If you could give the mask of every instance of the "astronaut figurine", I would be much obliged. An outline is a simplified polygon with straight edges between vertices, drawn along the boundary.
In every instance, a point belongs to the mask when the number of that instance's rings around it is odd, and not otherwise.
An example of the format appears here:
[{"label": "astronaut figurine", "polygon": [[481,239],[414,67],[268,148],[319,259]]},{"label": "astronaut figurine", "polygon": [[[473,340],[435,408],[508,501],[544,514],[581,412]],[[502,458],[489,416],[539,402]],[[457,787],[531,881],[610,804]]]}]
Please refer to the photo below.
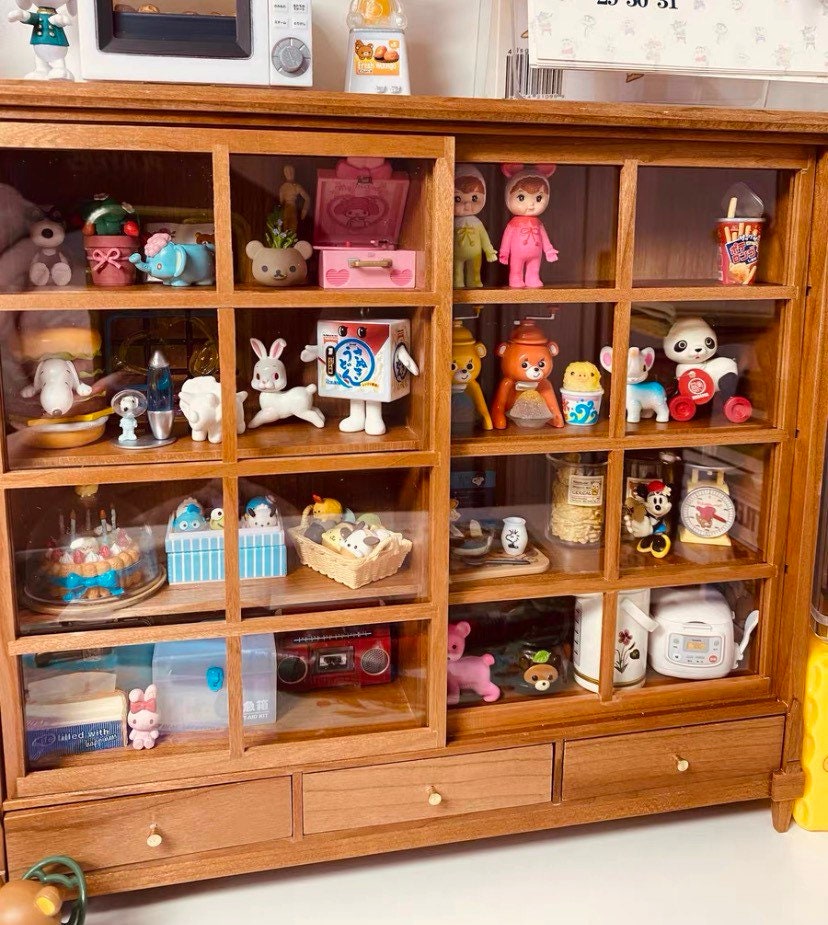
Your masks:
[{"label": "astronaut figurine", "polygon": [[[19,9],[11,11],[8,15],[9,22],[18,22],[33,27],[30,41],[35,53],[35,70],[26,75],[26,79],[47,80],[74,80],[74,76],[67,68],[65,62],[69,45],[65,30],[72,22],[77,13],[77,0],[52,0],[54,5],[32,7],[30,0],[16,0]],[[60,7],[66,7],[65,12],[57,12]]]},{"label": "astronaut figurine", "polygon": [[419,375],[419,369],[406,347],[410,340],[410,324],[408,320],[371,320],[352,322],[323,320],[317,323],[317,343],[305,347],[301,354],[302,362],[318,362],[318,394],[324,398],[349,399],[351,413],[339,423],[339,430],[346,433],[364,432],[372,437],[386,433],[381,406],[410,393],[410,375]]}]

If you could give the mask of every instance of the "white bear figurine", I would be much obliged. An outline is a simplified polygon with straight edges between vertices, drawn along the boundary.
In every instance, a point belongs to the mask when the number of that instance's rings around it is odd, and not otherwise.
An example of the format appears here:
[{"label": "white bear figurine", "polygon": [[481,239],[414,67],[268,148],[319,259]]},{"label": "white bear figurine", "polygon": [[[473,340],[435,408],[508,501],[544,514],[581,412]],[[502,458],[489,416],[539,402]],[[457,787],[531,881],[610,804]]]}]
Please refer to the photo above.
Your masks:
[{"label": "white bear figurine", "polygon": [[[213,376],[202,376],[187,380],[183,383],[179,396],[179,405],[190,426],[193,440],[197,442],[208,440],[212,443],[219,443],[222,438],[222,422],[221,385]],[[248,393],[243,391],[236,393],[236,429],[238,434],[243,434],[246,428],[244,417],[243,403]]]}]

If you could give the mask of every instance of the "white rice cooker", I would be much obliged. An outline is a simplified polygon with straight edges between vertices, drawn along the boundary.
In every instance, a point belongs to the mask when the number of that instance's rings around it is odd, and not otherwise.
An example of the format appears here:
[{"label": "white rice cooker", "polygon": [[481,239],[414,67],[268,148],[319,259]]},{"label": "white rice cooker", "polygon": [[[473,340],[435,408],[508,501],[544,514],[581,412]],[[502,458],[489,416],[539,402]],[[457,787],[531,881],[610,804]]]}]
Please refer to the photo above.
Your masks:
[{"label": "white rice cooker", "polygon": [[653,670],[665,676],[695,680],[722,678],[740,665],[752,634],[758,624],[758,610],[753,611],[747,616],[740,644],[736,645],[734,637],[734,616],[723,595],[708,585],[680,588],[654,589],[652,593],[652,607],[651,614],[656,626],[651,635],[649,647],[649,662]]}]

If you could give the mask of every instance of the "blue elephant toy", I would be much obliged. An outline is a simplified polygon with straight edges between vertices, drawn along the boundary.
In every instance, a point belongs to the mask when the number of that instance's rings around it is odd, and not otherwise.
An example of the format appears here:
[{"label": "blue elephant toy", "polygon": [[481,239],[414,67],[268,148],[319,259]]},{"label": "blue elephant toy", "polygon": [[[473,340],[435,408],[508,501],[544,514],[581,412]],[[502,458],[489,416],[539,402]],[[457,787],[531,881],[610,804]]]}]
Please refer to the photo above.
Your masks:
[{"label": "blue elephant toy", "polygon": [[150,236],[145,246],[146,262],[142,261],[139,253],[132,254],[129,259],[139,270],[161,280],[164,284],[179,287],[194,285],[206,286],[215,284],[215,249],[213,244],[175,244],[168,233],[160,232]]}]

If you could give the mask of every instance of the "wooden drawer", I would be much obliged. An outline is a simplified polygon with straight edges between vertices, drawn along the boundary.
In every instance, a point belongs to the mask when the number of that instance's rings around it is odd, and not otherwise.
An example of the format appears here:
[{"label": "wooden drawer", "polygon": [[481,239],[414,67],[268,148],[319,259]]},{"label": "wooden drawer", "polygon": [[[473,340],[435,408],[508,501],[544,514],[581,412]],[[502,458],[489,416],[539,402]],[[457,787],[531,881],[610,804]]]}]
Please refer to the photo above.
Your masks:
[{"label": "wooden drawer", "polygon": [[[10,813],[5,817],[9,870],[18,872],[42,857],[55,854],[70,855],[88,871],[286,838],[292,834],[291,783],[289,778],[272,779],[79,804],[64,807]],[[146,844],[154,824],[162,842],[155,847]]]},{"label": "wooden drawer", "polygon": [[613,795],[619,793],[671,787],[725,778],[737,778],[770,773],[780,767],[784,726],[783,717],[769,717],[750,720],[600,738],[566,743],[564,753],[563,800],[580,800]]},{"label": "wooden drawer", "polygon": [[345,770],[307,774],[303,778],[304,832],[309,834],[405,822],[547,802],[551,799],[553,746],[543,745]]}]

